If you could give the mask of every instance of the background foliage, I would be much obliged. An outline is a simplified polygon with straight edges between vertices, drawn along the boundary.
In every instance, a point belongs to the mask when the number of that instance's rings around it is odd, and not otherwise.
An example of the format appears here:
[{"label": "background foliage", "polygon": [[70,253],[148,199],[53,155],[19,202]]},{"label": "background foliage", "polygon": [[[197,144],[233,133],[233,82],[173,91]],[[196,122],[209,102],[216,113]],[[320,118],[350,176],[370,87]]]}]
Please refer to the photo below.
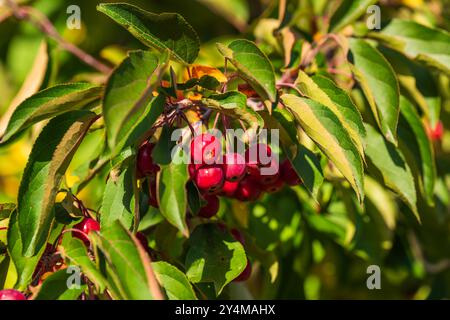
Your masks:
[{"label": "background foliage", "polygon": [[[47,15],[65,41],[78,46],[115,70],[109,78],[68,52],[27,21],[12,17],[7,7],[0,7],[0,206],[0,288],[15,288],[36,299],[71,299],[93,297],[101,299],[186,299],[245,298],[268,299],[326,299],[355,298],[438,299],[450,297],[450,133],[450,62],[449,5],[448,1],[390,0],[380,1],[382,30],[367,30],[366,8],[377,1],[268,0],[126,1],[141,8],[79,0],[83,25],[79,31],[66,28],[67,8],[73,1],[36,1],[19,1]],[[165,96],[176,97],[176,88],[193,101],[199,97],[212,110],[240,120],[249,128],[279,128],[282,142],[281,156],[289,158],[304,182],[301,186],[289,187],[251,203],[222,198],[218,216],[210,221],[184,218],[195,211],[195,194],[189,186],[186,167],[170,164],[167,128],[151,129],[165,108]],[[148,186],[137,183],[135,168],[136,150],[144,136],[159,141],[153,156],[162,169],[158,179],[159,209],[148,205]],[[85,284],[77,291],[66,289],[67,274],[61,268],[36,277],[35,270],[45,255],[46,243],[57,244],[63,267],[71,264],[81,266]],[[67,231],[81,219],[80,201],[101,224],[102,231],[91,235],[91,252],[80,242]],[[228,94],[219,94],[218,87],[232,71],[257,94],[253,100],[236,91],[239,83],[226,79]],[[381,266],[382,290],[367,290],[367,266],[375,264]],[[193,63],[218,68],[190,83],[186,79],[186,65]],[[245,282],[231,282],[243,271],[247,257],[253,264],[252,278]],[[243,246],[217,223],[240,230],[246,238]],[[149,243],[149,257],[132,233],[143,231]],[[252,100],[264,101],[264,108],[254,112]],[[160,95],[147,94],[149,81]],[[197,114],[185,112],[191,122],[199,119]],[[170,84],[161,89],[160,79]],[[180,13],[157,16],[161,12]],[[223,69],[226,57],[228,73]]]}]

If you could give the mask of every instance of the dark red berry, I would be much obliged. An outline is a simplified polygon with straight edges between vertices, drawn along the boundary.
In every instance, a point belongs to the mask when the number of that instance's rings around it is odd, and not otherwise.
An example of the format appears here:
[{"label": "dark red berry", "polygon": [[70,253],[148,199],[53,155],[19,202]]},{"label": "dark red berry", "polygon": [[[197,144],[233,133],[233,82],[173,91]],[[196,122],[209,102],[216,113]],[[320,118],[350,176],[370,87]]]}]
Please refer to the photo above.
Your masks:
[{"label": "dark red berry", "polygon": [[191,142],[190,148],[191,154],[191,159],[194,164],[214,164],[221,155],[222,148],[220,140],[215,136],[209,133],[205,133],[195,137]]},{"label": "dark red berry", "polygon": [[90,232],[95,231],[99,231],[100,229],[100,224],[95,220],[91,218],[84,218],[80,223],[76,224],[73,228],[76,230],[82,231],[80,232],[76,231],[72,231],[72,236],[81,240],[88,246],[90,242],[88,237],[87,236]]},{"label": "dark red berry", "polygon": [[250,278],[252,270],[251,264],[249,260],[247,260],[247,264],[245,268],[238,277],[233,280],[235,282],[242,282],[247,280]]},{"label": "dark red berry", "polygon": [[144,176],[154,174],[160,169],[158,165],[154,163],[152,156],[152,151],[155,145],[150,143],[144,143],[140,148],[138,152],[137,159],[137,164],[138,172],[139,176],[143,177]]},{"label": "dark red berry", "polygon": [[227,181],[234,182],[238,181],[242,179],[245,173],[246,168],[245,159],[243,156],[237,153],[229,153],[225,155],[223,160],[224,162],[223,168],[224,167],[225,178]]},{"label": "dark red berry", "polygon": [[259,175],[258,179],[257,179],[260,184],[265,185],[273,184],[279,178],[280,174],[279,164],[277,160],[275,159],[271,159],[270,165],[266,167],[260,167],[259,170]]},{"label": "dark red berry", "polygon": [[136,235],[135,235],[140,244],[142,245],[144,249],[148,249],[148,241],[146,236],[141,232],[137,232]]},{"label": "dark red berry", "polygon": [[274,193],[279,191],[283,188],[284,184],[284,182],[279,176],[279,178],[270,184],[262,185],[261,186],[262,190],[269,193]]},{"label": "dark red berry", "polygon": [[14,289],[3,289],[5,290],[0,290],[0,300],[27,300],[24,294]]},{"label": "dark red berry", "polygon": [[233,196],[239,185],[239,182],[237,181],[235,182],[225,181],[222,187],[221,194],[221,195],[229,197],[233,197]]},{"label": "dark red berry", "polygon": [[266,144],[262,143],[257,143],[259,144],[253,144],[249,146],[245,153],[245,159],[248,167],[249,166],[266,166],[270,165],[272,154],[271,148]]},{"label": "dark red berry", "polygon": [[288,185],[293,186],[301,184],[301,179],[293,167],[291,163],[288,159],[287,159],[282,162],[282,163],[280,167],[281,179]]},{"label": "dark red berry", "polygon": [[261,188],[259,184],[253,179],[249,177],[246,177],[240,182],[238,187],[234,195],[238,200],[243,201],[254,201],[258,199],[261,194]]},{"label": "dark red berry", "polygon": [[206,195],[204,197],[207,202],[205,206],[201,208],[198,214],[200,216],[206,218],[210,218],[217,214],[218,210],[219,210],[220,202],[218,197],[214,195]]},{"label": "dark red berry", "polygon": [[218,191],[222,188],[224,181],[224,174],[221,166],[217,165],[211,165],[209,166],[205,166],[197,170],[195,177],[195,182],[198,188],[203,191],[209,193],[213,193]]},{"label": "dark red berry", "polygon": [[149,179],[148,185],[149,187],[149,202],[148,200],[149,205],[155,208],[159,208],[159,205],[157,195],[157,188],[156,179]]}]

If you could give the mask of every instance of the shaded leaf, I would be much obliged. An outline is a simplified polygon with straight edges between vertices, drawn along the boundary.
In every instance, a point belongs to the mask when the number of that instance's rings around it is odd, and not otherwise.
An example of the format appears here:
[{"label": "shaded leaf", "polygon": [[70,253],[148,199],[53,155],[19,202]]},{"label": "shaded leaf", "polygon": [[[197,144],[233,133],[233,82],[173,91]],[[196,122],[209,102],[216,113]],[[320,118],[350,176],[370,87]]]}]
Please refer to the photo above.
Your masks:
[{"label": "shaded leaf", "polygon": [[435,127],[438,122],[441,108],[441,98],[439,94],[438,86],[431,72],[431,70],[412,61],[402,54],[392,49],[382,47],[380,50],[394,68],[400,85],[405,90],[405,94],[420,107],[422,111],[429,120],[432,127]]},{"label": "shaded leaf", "polygon": [[374,33],[370,33],[370,36],[382,41],[389,46],[402,52],[411,59],[414,59],[425,64],[436,68],[450,75],[450,34],[443,29],[430,28],[410,20],[393,19],[381,32]]},{"label": "shaded leaf", "polygon": [[187,272],[187,276],[193,283],[206,282],[213,282],[217,296],[225,286],[235,278],[244,270],[247,262],[245,252],[241,244],[230,235],[227,231],[223,231],[215,224],[203,224],[195,228],[189,240],[189,250],[188,250],[185,263]]},{"label": "shaded leaf", "polygon": [[289,155],[288,156],[291,163],[296,172],[301,179],[303,184],[313,197],[317,199],[319,189],[322,184],[324,179],[321,165],[319,160],[316,154],[304,146],[300,144],[298,146],[297,154],[293,157]]},{"label": "shaded leaf", "polygon": [[354,66],[352,69],[364,92],[373,114],[378,125],[387,140],[395,144],[397,140],[397,128],[399,113],[399,86],[395,75],[391,66],[379,51],[362,39],[352,39],[350,41],[351,59]]},{"label": "shaded leaf", "polygon": [[414,181],[410,168],[406,162],[404,157],[398,148],[396,148],[393,144],[388,142],[371,126],[366,124],[367,137],[366,138],[366,155],[369,160],[369,164],[368,169],[370,173],[383,182],[383,184],[394,191],[408,205],[415,215],[418,220],[420,221],[416,206],[416,193]]},{"label": "shaded leaf", "polygon": [[[428,137],[423,123],[414,107],[407,99],[402,96],[400,99],[400,109],[402,115],[406,120],[412,133],[411,137],[413,141],[405,141],[407,147],[411,148],[410,153],[416,160],[416,165],[419,169],[422,175],[421,184],[425,197],[430,205],[434,203],[433,198],[436,176],[436,172],[433,147]],[[414,147],[411,146],[414,142]]]},{"label": "shaded leaf", "polygon": [[331,17],[329,30],[332,32],[337,32],[353,22],[365,14],[369,6],[375,4],[378,0],[343,0],[339,7]]}]

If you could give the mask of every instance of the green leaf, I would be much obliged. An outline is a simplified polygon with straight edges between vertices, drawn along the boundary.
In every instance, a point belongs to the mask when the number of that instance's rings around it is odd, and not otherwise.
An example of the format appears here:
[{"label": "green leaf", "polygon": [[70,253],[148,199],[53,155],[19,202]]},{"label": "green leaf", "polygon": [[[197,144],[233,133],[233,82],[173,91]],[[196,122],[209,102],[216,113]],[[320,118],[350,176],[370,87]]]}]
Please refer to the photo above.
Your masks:
[{"label": "green leaf", "polygon": [[349,182],[356,193],[361,203],[364,197],[363,190],[363,163],[356,146],[338,118],[329,108],[316,101],[300,97],[290,94],[284,94],[281,98],[284,103],[290,110],[305,132],[319,147]]},{"label": "green leaf", "polygon": [[101,208],[101,229],[109,227],[114,221],[119,220],[126,228],[130,229],[133,224],[134,217],[133,210],[134,205],[133,186],[133,175],[132,171],[135,168],[125,168],[118,172],[114,170],[111,173],[104,192]]},{"label": "green leaf", "polygon": [[322,169],[320,162],[315,153],[310,150],[304,146],[299,143],[297,153],[294,158],[288,153],[289,160],[290,160],[293,167],[298,175],[302,180],[303,184],[313,197],[317,199],[319,189],[322,184],[324,179]]},{"label": "green leaf", "polygon": [[8,226],[7,238],[8,252],[11,259],[14,264],[18,277],[14,287],[19,290],[25,290],[28,286],[32,280],[32,277],[38,263],[45,249],[45,245],[41,247],[38,253],[33,256],[29,257],[23,256],[22,251],[22,242],[18,222],[17,211],[13,211],[10,218]]},{"label": "green leaf", "polygon": [[101,93],[101,87],[86,83],[71,83],[58,85],[41,91],[35,94],[24,101],[16,108],[10,119],[5,133],[1,139],[1,142],[4,143],[16,136],[25,129],[38,122],[51,118],[69,111],[81,109],[86,107],[92,102],[99,98]]},{"label": "green leaf", "polygon": [[202,200],[201,196],[198,189],[197,188],[193,182],[194,181],[189,181],[191,182],[188,182],[186,187],[188,200],[188,206],[189,210],[193,215],[197,215],[200,209],[206,204],[204,200]]},{"label": "green leaf", "polygon": [[418,220],[420,221],[416,206],[416,193],[413,175],[401,151],[392,144],[387,141],[371,126],[366,124],[367,137],[366,138],[366,155],[368,159],[368,169],[371,174],[389,188],[399,195],[402,200],[408,205],[415,215]]},{"label": "green leaf", "polygon": [[269,129],[278,129],[280,138],[281,144],[287,156],[293,165],[296,172],[302,180],[304,185],[313,197],[316,198],[320,187],[324,179],[320,162],[316,154],[301,144],[298,134],[298,126],[295,122],[294,116],[286,109],[275,108],[271,115],[266,112],[261,112],[261,114],[264,118],[266,127]]},{"label": "green leaf", "polygon": [[185,265],[186,264],[187,276],[192,283],[207,282],[213,282],[215,287],[216,294],[219,295],[225,285],[234,279],[244,270],[247,263],[247,258],[244,250],[241,244],[236,240],[226,231],[221,230],[216,224],[204,224],[196,227],[189,240],[189,249],[187,253]]},{"label": "green leaf", "polygon": [[270,61],[264,53],[252,42],[248,40],[235,40],[227,46],[218,43],[217,45],[220,52],[224,57],[231,61],[238,71],[241,77],[247,81],[263,100],[268,100],[271,102],[275,102],[277,98],[277,92],[275,84],[275,78],[274,69]]},{"label": "green leaf", "polygon": [[410,58],[443,71],[449,75],[450,73],[450,34],[444,30],[431,28],[422,25],[410,20],[393,19],[381,32],[373,33],[369,34],[371,37],[381,41],[391,47],[403,53]]},{"label": "green leaf", "polygon": [[187,171],[187,167],[185,163],[172,163],[162,166],[157,178],[157,189],[158,201],[161,214],[173,225],[181,231],[186,237],[188,234],[188,229],[185,221],[187,205],[187,199],[186,184],[189,178]]},{"label": "green leaf", "polygon": [[349,96],[344,90],[340,88],[331,80],[322,76],[318,75],[310,77],[304,72],[300,70],[296,83],[302,92],[308,97],[321,103],[329,108],[339,119],[347,131],[357,147],[362,158],[364,158],[364,147],[363,142],[365,135],[365,131],[361,115]]},{"label": "green leaf", "polygon": [[279,130],[279,136],[281,141],[284,145],[289,147],[289,149],[296,145],[298,140],[298,129],[296,124],[295,119],[291,113],[285,109],[278,108],[274,108],[271,115],[270,113],[264,110],[259,113],[263,118],[264,120],[265,127],[269,129],[275,129]]},{"label": "green leaf", "polygon": [[101,250],[105,256],[113,278],[115,285],[120,291],[123,298],[127,300],[149,300],[159,298],[154,296],[152,292],[158,285],[151,267],[149,256],[141,246],[138,241],[117,219],[110,227],[103,229],[101,233],[96,233],[92,235],[93,241]]},{"label": "green leaf", "polygon": [[146,46],[155,48],[161,51],[168,49],[175,58],[181,62],[187,64],[193,63],[197,57],[200,47],[200,41],[195,31],[187,21],[180,15],[176,13],[166,13],[156,14],[145,11],[135,6],[124,3],[114,3],[108,4],[104,3],[97,6],[97,10],[105,14],[129,31],[129,32]]},{"label": "green leaf", "polygon": [[[422,173],[421,185],[425,197],[430,205],[434,204],[433,196],[436,177],[436,172],[433,147],[428,137],[419,115],[411,103],[401,95],[400,102],[400,110],[402,115],[406,120],[412,132],[411,136],[413,141],[405,141],[412,150],[410,150],[411,155],[416,159],[416,165]],[[410,147],[414,140],[415,142],[418,148],[414,147]]]},{"label": "green leaf", "polygon": [[[8,254],[1,253],[3,254],[0,255],[0,290],[3,290],[5,285],[6,280],[8,276],[8,271],[10,267],[11,260]],[[4,246],[5,245],[1,242],[0,241],[0,246]]]},{"label": "green leaf", "polygon": [[212,109],[219,111],[224,114],[235,119],[242,120],[253,132],[257,132],[260,127],[261,129],[264,125],[264,121],[262,117],[255,111],[251,108],[247,106],[247,97],[243,94],[237,91],[230,91],[220,94],[213,94],[207,98],[203,98],[202,101],[205,105]]},{"label": "green leaf", "polygon": [[63,269],[51,274],[42,284],[34,300],[76,300],[87,287],[86,285],[79,285],[78,287],[75,285],[69,288],[68,285],[68,279],[70,281],[71,274],[68,269]]},{"label": "green leaf", "polygon": [[395,144],[397,143],[397,128],[399,113],[399,84],[391,66],[378,50],[363,40],[351,38],[350,41],[351,58],[354,66],[352,69],[364,92],[379,127],[387,140]]},{"label": "green leaf", "polygon": [[197,300],[197,298],[194,291],[185,274],[175,267],[168,263],[163,261],[158,262],[153,262],[151,265],[161,286],[165,291],[167,295],[170,300]]},{"label": "green leaf", "polygon": [[367,8],[371,5],[375,4],[378,0],[343,0],[338,8],[331,17],[329,30],[334,33],[339,31],[348,25],[355,21],[366,13]]},{"label": "green leaf", "polygon": [[381,47],[380,50],[394,68],[400,85],[407,95],[410,100],[415,102],[420,108],[430,122],[431,126],[434,127],[438,123],[441,107],[441,98],[439,94],[439,88],[430,69],[413,61],[409,60],[406,56],[399,52],[385,47]]},{"label": "green leaf", "polygon": [[18,218],[23,248],[23,254],[28,257],[35,255],[45,243],[54,217],[53,207],[56,195],[62,178],[76,150],[96,116],[93,112],[85,111],[72,111],[53,118],[43,130],[35,142],[22,177],[18,195]]},{"label": "green leaf", "polygon": [[156,82],[153,78],[158,67],[158,59],[155,54],[145,51],[131,51],[128,55],[110,76],[107,83],[103,100],[103,114],[106,127],[108,143],[112,150],[120,140],[126,138],[130,133],[138,120],[146,110],[153,97],[152,93]]},{"label": "green leaf", "polygon": [[89,256],[85,245],[81,240],[76,238],[72,238],[68,239],[64,238],[62,244],[58,248],[62,255],[64,257],[70,261],[71,263],[80,267],[82,272],[87,278],[94,283],[97,288],[99,292],[103,292],[108,285],[107,281],[101,273],[102,272],[98,271],[96,266]]}]

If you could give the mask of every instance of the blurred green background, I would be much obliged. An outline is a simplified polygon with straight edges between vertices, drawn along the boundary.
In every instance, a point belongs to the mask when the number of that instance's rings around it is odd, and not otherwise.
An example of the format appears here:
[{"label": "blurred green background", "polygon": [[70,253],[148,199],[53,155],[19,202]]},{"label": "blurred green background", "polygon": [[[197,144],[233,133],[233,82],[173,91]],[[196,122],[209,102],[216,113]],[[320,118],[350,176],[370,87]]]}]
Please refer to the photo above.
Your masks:
[{"label": "blurred green background", "polygon": [[[440,178],[437,189],[438,200],[436,209],[421,208],[425,218],[421,227],[399,216],[404,208],[393,196],[374,181],[367,181],[371,190],[368,194],[364,212],[357,208],[344,188],[340,189],[330,182],[324,183],[319,206],[313,203],[303,188],[286,189],[280,194],[266,196],[259,202],[250,206],[240,207],[235,203],[226,203],[222,208],[221,215],[245,211],[249,215],[243,223],[248,226],[248,234],[255,241],[250,253],[269,269],[270,273],[258,273],[258,266],[248,288],[235,286],[235,297],[250,295],[257,298],[296,298],[317,299],[342,298],[407,299],[450,298],[450,244],[449,169],[450,139],[448,129],[440,148]],[[217,66],[223,63],[215,48],[215,42],[244,36],[256,41],[266,53],[272,54],[271,36],[266,34],[264,25],[270,24],[270,19],[277,17],[277,1],[263,0],[138,0],[128,2],[153,12],[177,12],[183,15],[199,34],[202,46],[198,63]],[[126,31],[104,15],[96,11],[96,5],[101,1],[85,0],[43,0],[39,1],[23,1],[46,14],[64,38],[111,65],[118,64],[129,49],[144,47]],[[4,113],[28,76],[44,36],[30,23],[11,18],[4,18],[5,11],[0,10],[0,114]],[[0,149],[0,203],[15,202],[21,174],[32,145],[33,130],[14,143]],[[390,19],[393,15],[448,29],[450,5],[448,1],[426,1],[415,0],[393,1],[381,1],[383,8],[382,19]],[[47,86],[57,83],[84,80],[96,81],[96,73],[73,56],[57,47],[55,43],[50,41],[50,67],[46,81]],[[65,183],[69,186],[78,179],[77,172],[83,170],[101,149],[104,134],[99,130],[88,135],[71,164]],[[309,10],[306,17],[299,18],[297,26],[309,41],[317,31],[309,22],[325,14],[334,1],[312,1],[299,1]],[[107,171],[100,174],[79,196],[89,207],[98,208],[103,192]],[[367,267],[372,264],[380,265],[382,274],[382,290],[368,290],[366,286]],[[81,8],[82,30],[66,29],[66,8],[74,3]],[[449,102],[443,101],[444,123],[448,124]],[[168,231],[161,226],[154,238],[167,237]],[[269,279],[275,274],[278,278],[273,284]],[[182,249],[170,247],[166,250],[178,251]]]}]

